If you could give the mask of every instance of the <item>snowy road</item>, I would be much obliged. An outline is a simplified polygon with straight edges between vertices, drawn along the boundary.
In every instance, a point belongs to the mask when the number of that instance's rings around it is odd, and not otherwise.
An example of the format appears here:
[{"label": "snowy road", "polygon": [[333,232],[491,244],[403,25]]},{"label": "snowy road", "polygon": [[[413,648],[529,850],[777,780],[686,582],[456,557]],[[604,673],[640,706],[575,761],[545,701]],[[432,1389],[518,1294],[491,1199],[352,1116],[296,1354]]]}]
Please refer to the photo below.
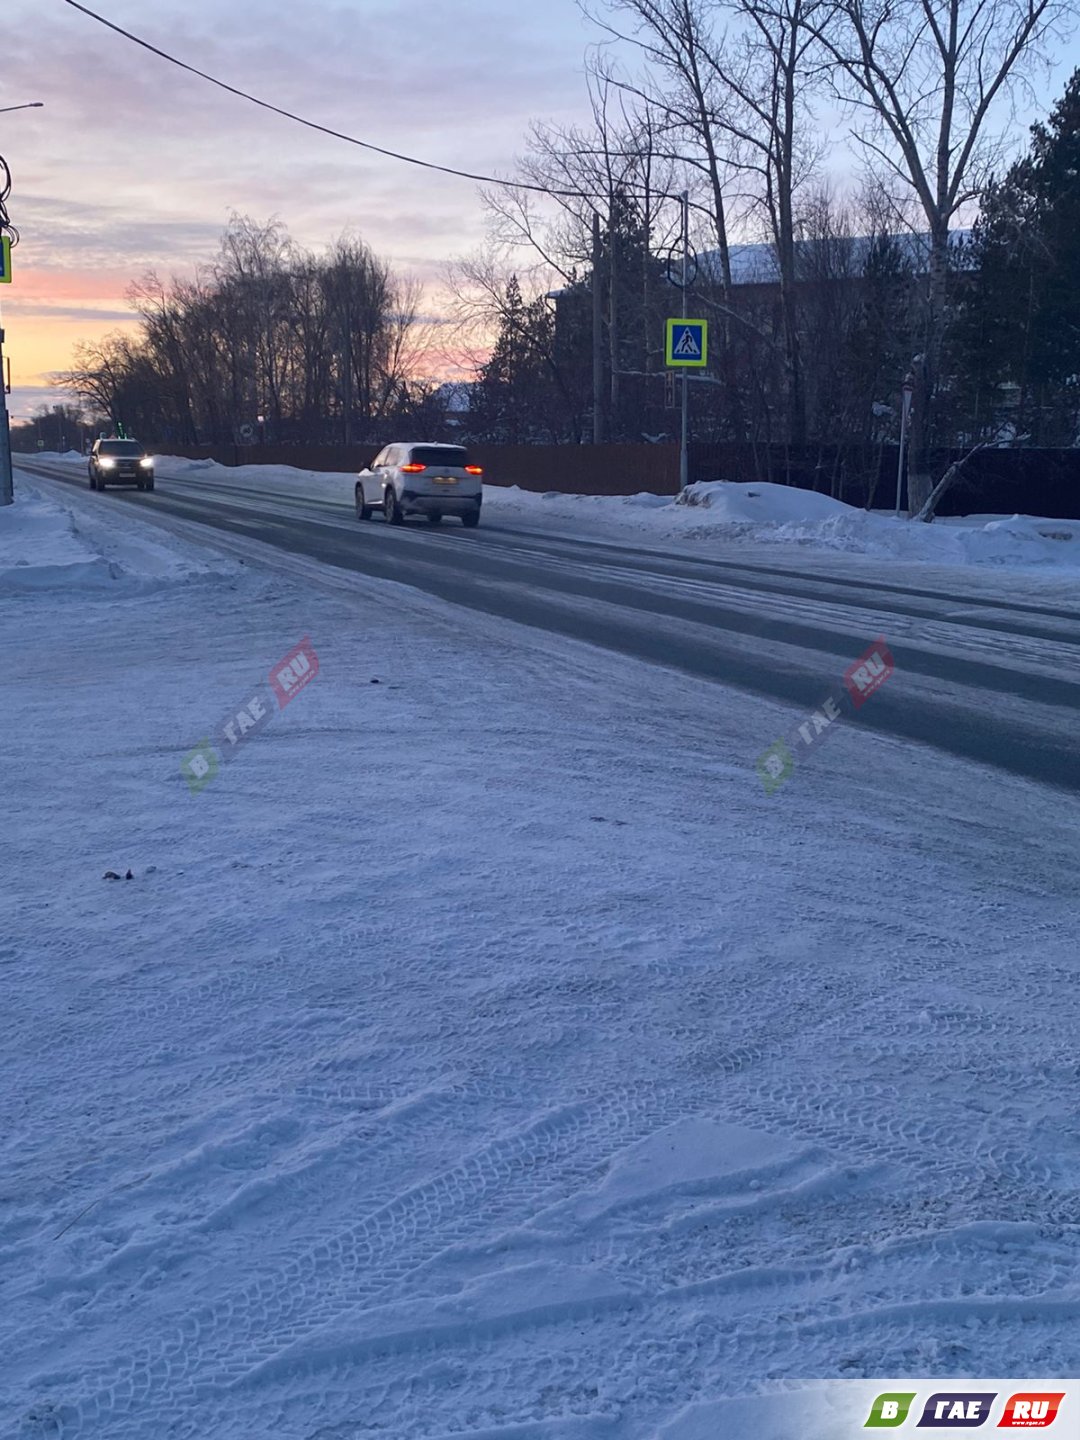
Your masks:
[{"label": "snowy road", "polygon": [[[347,495],[337,502],[310,494],[254,493],[250,487],[172,474],[163,466],[153,495],[114,489],[106,499],[140,512],[196,521],[364,575],[402,582],[440,598],[793,703],[805,712],[814,706],[877,635],[884,633],[897,660],[898,678],[860,714],[860,724],[1074,791],[1080,790],[1080,750],[1074,720],[1080,709],[1080,599],[1075,584],[1040,595],[1006,599],[990,577],[943,574],[899,577],[884,565],[807,556],[691,557],[514,527],[490,512],[479,532],[466,534],[455,523],[436,531],[422,524],[399,529],[354,521]],[[32,462],[29,470],[85,489],[85,472],[66,463]]]},{"label": "snowy road", "polygon": [[[4,591],[8,837],[0,959],[5,994],[0,1132],[0,1434],[24,1440],[636,1440],[744,1439],[723,1406],[775,1377],[1080,1373],[1080,1099],[1076,794],[900,738],[872,714],[903,685],[909,710],[939,689],[1028,731],[1019,686],[1050,687],[1061,617],[1037,604],[990,617],[988,590],[964,601],[965,619],[933,620],[913,591],[847,594],[835,579],[656,560],[639,579],[628,556],[499,533],[337,534],[334,518],[216,506],[225,558],[141,522],[144,508],[210,519],[211,501],[165,480],[159,495],[127,498],[42,486],[72,508],[71,538],[103,559],[69,588]],[[655,624],[750,666],[763,634],[792,694],[814,700],[882,628],[901,667],[880,693],[770,798],[753,761],[802,711],[676,666],[641,665],[630,629]],[[319,653],[320,675],[199,794],[188,793],[179,762],[304,634]],[[551,623],[514,624],[515,575]],[[997,681],[934,680],[935,655]],[[576,627],[626,638],[601,649],[559,632]],[[435,559],[469,554],[473,579]],[[475,594],[468,609],[445,603],[453,587]],[[269,557],[244,536],[274,536]]]}]

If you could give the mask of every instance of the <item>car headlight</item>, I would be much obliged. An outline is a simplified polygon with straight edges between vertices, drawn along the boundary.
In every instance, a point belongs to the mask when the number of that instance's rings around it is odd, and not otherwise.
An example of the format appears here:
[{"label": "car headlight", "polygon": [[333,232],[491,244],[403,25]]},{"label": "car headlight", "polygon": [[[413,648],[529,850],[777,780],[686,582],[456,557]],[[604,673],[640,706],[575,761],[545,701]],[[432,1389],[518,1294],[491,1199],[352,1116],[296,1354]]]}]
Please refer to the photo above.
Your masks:
[{"label": "car headlight", "polygon": [[145,469],[153,468],[154,459],[148,457],[141,459],[140,466]]},{"label": "car headlight", "polygon": [[105,457],[100,457],[98,462],[101,469],[110,469],[115,468],[116,463],[113,459]]}]

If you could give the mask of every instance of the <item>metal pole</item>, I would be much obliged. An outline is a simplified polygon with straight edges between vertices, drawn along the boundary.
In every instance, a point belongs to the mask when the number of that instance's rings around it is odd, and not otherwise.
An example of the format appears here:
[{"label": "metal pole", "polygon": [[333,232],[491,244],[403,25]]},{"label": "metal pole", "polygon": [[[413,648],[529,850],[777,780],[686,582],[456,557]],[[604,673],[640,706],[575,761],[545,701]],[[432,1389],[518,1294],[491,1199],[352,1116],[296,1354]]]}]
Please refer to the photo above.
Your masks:
[{"label": "metal pole", "polygon": [[344,417],[343,430],[343,442],[346,447],[352,446],[353,378],[353,345],[351,295],[351,277],[348,278],[349,289],[346,296],[345,309],[344,377],[343,392]]},{"label": "metal pole", "polygon": [[[679,488],[682,493],[688,486],[689,404],[688,373],[684,367],[681,378],[681,432]],[[688,191],[683,191],[681,196],[682,204],[683,249],[682,264],[682,319],[688,318],[689,232],[689,198]]]},{"label": "metal pole", "polygon": [[894,518],[900,519],[901,500],[907,434],[913,391],[913,377],[910,372],[904,379],[902,390],[902,407]]},{"label": "metal pole", "polygon": [[603,396],[603,364],[602,333],[603,317],[600,278],[602,252],[600,214],[594,210],[592,241],[592,328],[593,408],[593,444],[602,444],[604,437]]},{"label": "metal pole", "polygon": [[0,506],[13,504],[13,478],[10,442],[9,415],[7,405],[7,381],[3,353],[4,331],[0,317]]}]

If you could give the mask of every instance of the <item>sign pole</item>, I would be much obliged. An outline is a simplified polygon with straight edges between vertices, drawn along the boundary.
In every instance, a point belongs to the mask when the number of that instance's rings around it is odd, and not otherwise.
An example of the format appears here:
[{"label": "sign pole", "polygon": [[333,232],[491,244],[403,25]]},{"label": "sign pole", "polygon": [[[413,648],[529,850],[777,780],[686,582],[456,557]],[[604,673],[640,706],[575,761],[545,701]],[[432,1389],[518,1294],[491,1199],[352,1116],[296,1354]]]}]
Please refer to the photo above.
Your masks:
[{"label": "sign pole", "polygon": [[[687,369],[683,369],[681,380],[681,433],[679,487],[680,493],[686,490],[688,483],[689,409],[689,386]],[[682,266],[682,319],[686,319],[688,315],[689,227],[689,193],[684,190],[681,197],[682,207],[682,235],[683,243]]]}]

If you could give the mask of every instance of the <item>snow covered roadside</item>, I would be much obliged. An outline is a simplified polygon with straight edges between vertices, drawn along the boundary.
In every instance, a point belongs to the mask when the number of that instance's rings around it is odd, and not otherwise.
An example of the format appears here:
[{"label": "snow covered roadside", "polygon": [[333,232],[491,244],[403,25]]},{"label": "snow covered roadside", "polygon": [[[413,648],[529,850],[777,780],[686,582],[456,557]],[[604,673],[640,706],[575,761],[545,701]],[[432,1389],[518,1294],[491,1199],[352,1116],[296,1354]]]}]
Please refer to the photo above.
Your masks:
[{"label": "snow covered roadside", "polygon": [[[978,515],[940,519],[932,525],[915,525],[880,512],[866,512],[821,494],[780,485],[710,482],[691,486],[681,501],[645,493],[620,498],[528,492],[517,487],[485,486],[484,499],[487,516],[519,525],[558,526],[582,537],[631,539],[643,543],[769,547],[939,567],[1017,569],[1032,577],[1072,576],[1080,570],[1080,522],[1039,517]],[[351,509],[355,477],[274,466],[225,467],[209,461],[161,457],[160,474],[258,493],[300,494]],[[73,454],[59,458],[83,466],[83,457]]]},{"label": "snow covered roadside", "polygon": [[[522,1435],[552,1440],[699,1435],[701,1410],[773,1376],[1078,1372],[1077,1110],[1074,800],[846,728],[772,798],[753,769],[759,753],[793,723],[789,710],[338,572],[319,583],[169,541],[97,496],[50,496],[54,519],[128,566],[112,587],[44,586],[4,596],[8,808],[15,821],[0,966],[7,998],[0,1221],[0,1434],[125,1440],[176,1434],[221,1440]],[[306,635],[320,659],[318,676],[194,794],[180,765]],[[39,532],[26,559],[56,555]]]},{"label": "snow covered roadside", "polygon": [[132,522],[116,528],[109,515],[93,507],[65,505],[50,497],[45,487],[28,484],[20,478],[13,506],[3,511],[0,527],[0,596],[22,592],[103,589],[113,594],[216,574],[237,568],[200,549],[171,540],[164,541],[155,527]]}]

